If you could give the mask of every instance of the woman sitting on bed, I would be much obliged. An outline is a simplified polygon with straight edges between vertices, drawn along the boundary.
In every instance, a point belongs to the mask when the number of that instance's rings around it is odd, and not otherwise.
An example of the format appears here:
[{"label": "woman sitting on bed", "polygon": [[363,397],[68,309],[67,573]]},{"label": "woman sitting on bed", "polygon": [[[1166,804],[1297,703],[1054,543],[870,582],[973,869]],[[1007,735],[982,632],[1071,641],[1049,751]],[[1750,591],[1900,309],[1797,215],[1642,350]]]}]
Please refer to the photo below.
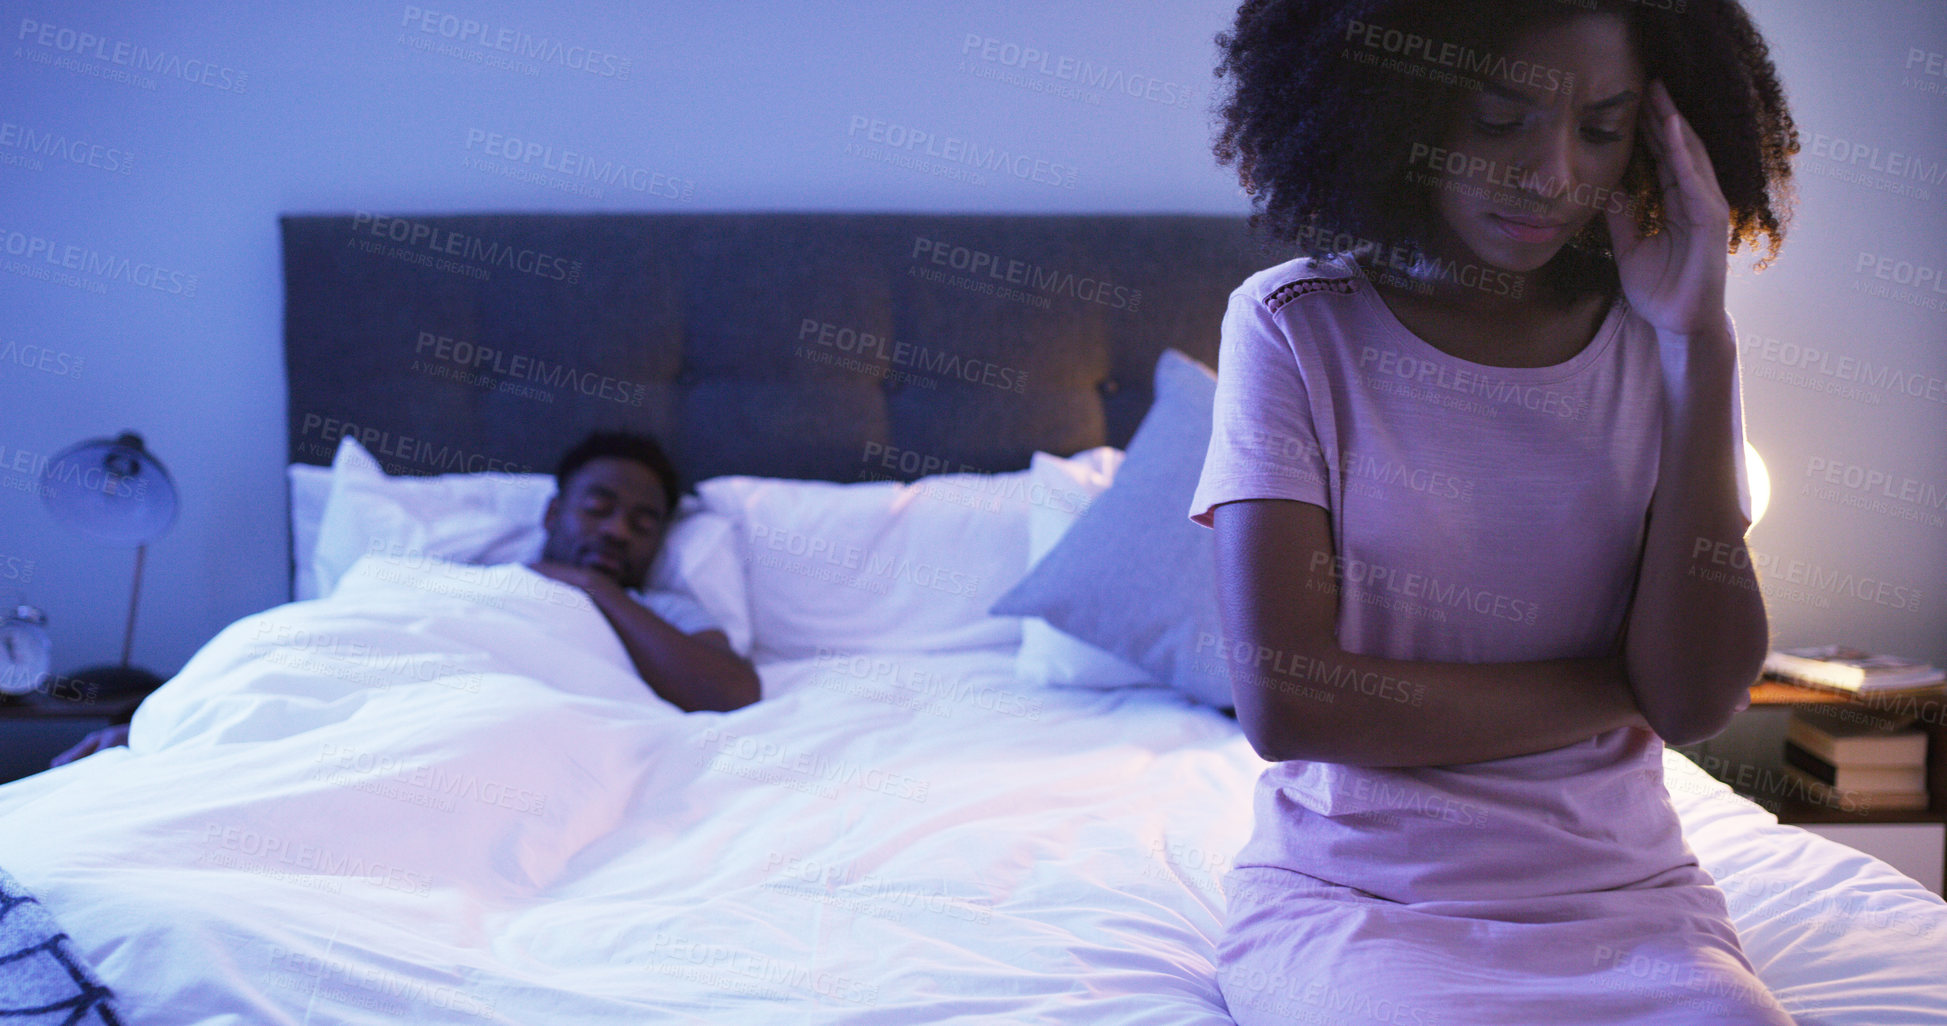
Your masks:
[{"label": "woman sitting on bed", "polygon": [[[1312,255],[1255,274],[1233,294],[1223,329],[1213,439],[1191,512],[1218,533],[1219,585],[1239,721],[1270,768],[1258,786],[1255,833],[1231,875],[1219,983],[1240,1024],[1306,1021],[1450,1024],[1790,1023],[1744,957],[1721,895],[1687,846],[1661,780],[1662,745],[1709,738],[1746,702],[1768,644],[1766,616],[1743,539],[1749,526],[1734,331],[1724,309],[1728,252],[1767,236],[1774,257],[1796,134],[1763,42],[1735,0],[1253,1],[1219,40],[1229,89],[1217,151],[1253,196],[1259,225]],[[1388,676],[1412,687],[1360,688]]]}]

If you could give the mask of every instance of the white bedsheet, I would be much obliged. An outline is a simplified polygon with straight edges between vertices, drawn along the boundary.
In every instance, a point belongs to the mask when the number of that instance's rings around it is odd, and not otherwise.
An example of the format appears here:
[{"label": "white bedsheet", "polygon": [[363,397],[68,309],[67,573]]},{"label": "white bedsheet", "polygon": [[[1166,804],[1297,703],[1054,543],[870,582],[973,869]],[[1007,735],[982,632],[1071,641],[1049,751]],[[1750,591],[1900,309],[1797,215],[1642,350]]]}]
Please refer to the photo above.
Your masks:
[{"label": "white bedsheet", "polygon": [[[286,605],[232,625],[142,709],[130,746],[0,788],[0,861],[60,918],[139,1024],[216,1023],[1080,1022],[1225,1024],[1211,958],[1222,921],[1221,875],[1249,832],[1251,786],[1262,766],[1231,721],[1156,689],[1102,693],[1030,688],[1013,679],[1011,651],[811,659],[763,667],[767,701],[734,713],[681,715],[646,692],[598,614],[577,594],[515,566],[470,572],[367,561],[330,600]],[[1803,1024],[1947,1023],[1947,907],[1881,863],[1775,821],[1673,754],[1669,778],[1694,848],[1723,883],[1753,964]]]}]

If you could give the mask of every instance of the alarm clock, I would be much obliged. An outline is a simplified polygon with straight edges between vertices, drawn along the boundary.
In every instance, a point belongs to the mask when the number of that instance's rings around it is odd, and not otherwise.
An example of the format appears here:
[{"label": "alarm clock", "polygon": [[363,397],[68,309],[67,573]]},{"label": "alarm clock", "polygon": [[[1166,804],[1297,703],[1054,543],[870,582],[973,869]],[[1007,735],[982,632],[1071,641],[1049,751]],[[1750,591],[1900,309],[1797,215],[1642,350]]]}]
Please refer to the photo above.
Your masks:
[{"label": "alarm clock", "polygon": [[49,672],[51,655],[51,640],[45,626],[45,617],[38,608],[21,604],[0,623],[0,695],[15,697],[32,693],[39,688]]}]

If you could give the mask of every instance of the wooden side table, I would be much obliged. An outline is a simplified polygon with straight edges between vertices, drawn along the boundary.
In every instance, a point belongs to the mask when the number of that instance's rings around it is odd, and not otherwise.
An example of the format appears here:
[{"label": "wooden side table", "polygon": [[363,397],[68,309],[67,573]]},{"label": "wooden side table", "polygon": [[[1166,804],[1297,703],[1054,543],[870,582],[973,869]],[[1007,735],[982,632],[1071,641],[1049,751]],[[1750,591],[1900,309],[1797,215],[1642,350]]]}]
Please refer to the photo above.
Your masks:
[{"label": "wooden side table", "polygon": [[87,702],[36,691],[29,695],[0,702],[0,784],[46,770],[52,758],[81,740],[88,733],[108,726],[140,699],[121,698],[111,701]]},{"label": "wooden side table", "polygon": [[1887,855],[1904,854],[1909,865],[1914,853],[1924,851],[1932,862],[1931,879],[1915,875],[1939,894],[1947,874],[1947,687],[1903,693],[1889,697],[1858,695],[1765,679],[1752,688],[1752,707],[1824,705],[1853,707],[1866,714],[1916,714],[1913,725],[1928,733],[1926,776],[1930,807],[1920,810],[1873,809],[1848,811],[1787,796],[1776,802],[1779,821],[1794,824],[1870,853],[1897,865],[1904,861]]}]

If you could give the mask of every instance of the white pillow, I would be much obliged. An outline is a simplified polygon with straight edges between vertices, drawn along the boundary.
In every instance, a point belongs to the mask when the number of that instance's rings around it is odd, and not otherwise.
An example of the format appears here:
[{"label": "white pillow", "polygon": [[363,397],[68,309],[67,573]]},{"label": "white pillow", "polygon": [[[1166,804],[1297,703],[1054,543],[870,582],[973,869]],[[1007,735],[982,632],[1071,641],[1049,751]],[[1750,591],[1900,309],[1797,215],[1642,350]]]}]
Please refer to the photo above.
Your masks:
[{"label": "white pillow", "polygon": [[294,462],[287,469],[291,503],[290,520],[292,543],[294,600],[302,601],[317,598],[317,585],[313,565],[322,517],[330,492],[333,471],[329,468]]},{"label": "white pillow", "polygon": [[[1109,488],[1124,458],[1124,451],[1104,445],[1066,459],[1043,452],[1034,452],[1030,471],[1029,564],[1030,568],[1052,549],[1094,500]],[[1113,654],[1059,630],[1040,617],[1022,618],[1022,643],[1016,663],[1017,676],[1029,683],[1106,689],[1155,682],[1153,676]]]},{"label": "white pillow", "polygon": [[350,433],[342,437],[332,465],[332,485],[321,521],[313,564],[316,596],[328,596],[352,564],[373,549],[391,549],[467,563],[492,564],[529,561],[539,556],[544,537],[541,519],[555,486],[550,475],[493,473],[390,477]]},{"label": "white pillow", "polygon": [[[339,579],[357,559],[373,549],[412,552],[458,562],[481,564],[528,562],[538,558],[546,538],[542,520],[556,487],[552,475],[491,473],[453,474],[432,477],[388,476],[372,456],[349,434],[342,439],[330,473],[330,489],[317,530],[315,551],[308,556],[312,593],[299,599],[329,595]],[[649,574],[648,587],[685,593],[712,614],[739,653],[749,654],[751,639],[750,616],[735,526],[729,517],[704,511],[695,496],[684,496]]]},{"label": "white pillow", "polygon": [[737,476],[712,479],[697,486],[705,508],[736,519],[745,569],[755,657],[759,662],[812,657],[823,651],[926,651],[1015,647],[1021,642],[1020,619],[988,615],[988,606],[1017,582],[1028,566],[1027,470],[997,475],[960,474],[926,477],[909,484],[882,482],[846,484]]},{"label": "white pillow", "polygon": [[738,654],[750,656],[752,647],[752,623],[736,523],[730,516],[706,510],[696,496],[683,495],[649,576],[648,587],[684,593],[699,603],[717,622]]}]

